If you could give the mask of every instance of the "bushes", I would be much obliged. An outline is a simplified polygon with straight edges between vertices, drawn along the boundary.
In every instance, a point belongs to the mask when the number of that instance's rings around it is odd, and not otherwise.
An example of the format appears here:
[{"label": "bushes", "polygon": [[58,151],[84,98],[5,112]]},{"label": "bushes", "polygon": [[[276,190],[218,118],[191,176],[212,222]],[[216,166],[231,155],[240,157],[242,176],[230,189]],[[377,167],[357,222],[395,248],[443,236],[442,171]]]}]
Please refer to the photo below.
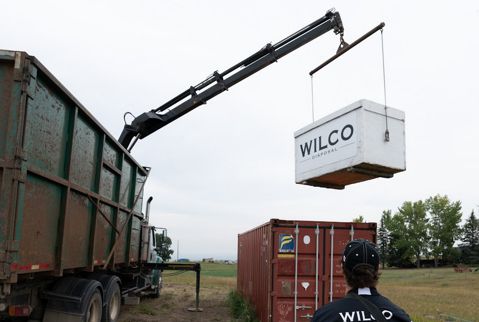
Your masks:
[{"label": "bushes", "polygon": [[259,322],[256,317],[254,310],[248,302],[243,299],[243,298],[237,291],[233,290],[228,295],[228,303],[232,316],[239,322]]}]

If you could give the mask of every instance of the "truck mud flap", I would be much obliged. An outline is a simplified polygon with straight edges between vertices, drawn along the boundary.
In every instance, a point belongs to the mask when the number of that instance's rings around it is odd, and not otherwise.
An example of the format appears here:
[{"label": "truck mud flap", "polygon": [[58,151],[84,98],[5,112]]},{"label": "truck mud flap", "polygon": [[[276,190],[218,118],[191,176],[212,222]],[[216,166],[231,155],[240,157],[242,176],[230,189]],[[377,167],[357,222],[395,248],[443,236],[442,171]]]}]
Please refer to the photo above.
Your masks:
[{"label": "truck mud flap", "polygon": [[52,289],[43,293],[43,297],[47,299],[47,305],[44,317],[42,322],[65,321],[85,321],[88,310],[91,310],[92,300],[99,302],[100,318],[102,309],[103,288],[101,283],[95,280],[86,279],[71,277],[66,277],[55,283]]}]

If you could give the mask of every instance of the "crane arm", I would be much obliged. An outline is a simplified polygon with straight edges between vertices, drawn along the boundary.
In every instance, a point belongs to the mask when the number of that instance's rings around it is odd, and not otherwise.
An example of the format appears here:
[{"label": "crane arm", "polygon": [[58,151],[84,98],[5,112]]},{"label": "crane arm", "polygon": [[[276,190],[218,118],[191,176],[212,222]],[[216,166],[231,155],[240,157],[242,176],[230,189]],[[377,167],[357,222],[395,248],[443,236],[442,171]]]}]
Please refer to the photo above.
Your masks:
[{"label": "crane arm", "polygon": [[337,34],[343,34],[344,30],[339,13],[333,10],[329,10],[324,16],[286,38],[275,44],[268,44],[260,50],[222,73],[216,72],[205,80],[197,85],[193,86],[159,107],[148,112],[143,113],[134,119],[131,124],[126,124],[120,136],[119,141],[126,149],[131,150],[138,139],[142,139],[191,111],[197,107],[204,104],[209,100],[239,82],[268,66],[279,59],[327,32],[332,30]]}]

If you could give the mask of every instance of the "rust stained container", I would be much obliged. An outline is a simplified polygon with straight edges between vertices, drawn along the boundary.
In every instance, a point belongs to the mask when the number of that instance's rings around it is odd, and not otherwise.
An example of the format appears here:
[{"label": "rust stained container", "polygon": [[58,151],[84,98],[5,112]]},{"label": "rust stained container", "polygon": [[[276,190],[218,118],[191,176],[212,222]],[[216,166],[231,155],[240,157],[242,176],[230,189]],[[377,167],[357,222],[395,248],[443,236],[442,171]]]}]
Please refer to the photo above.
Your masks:
[{"label": "rust stained container", "polygon": [[[139,261],[140,228],[143,217],[141,211],[142,198],[141,188],[147,176],[147,169],[139,165],[130,155],[45,67],[34,57],[22,52],[0,50],[0,283],[15,283],[23,276],[34,274],[61,276],[65,270],[80,270],[91,271],[97,266],[105,265],[110,256],[109,267],[133,264]],[[117,234],[124,227],[123,234]]]},{"label": "rust stained container", "polygon": [[346,291],[346,285],[342,275],[341,264],[341,255],[346,244],[353,239],[361,238],[376,242],[376,223],[354,223],[338,222],[294,221],[273,219],[269,222],[242,234],[238,234],[238,270],[237,289],[255,308],[258,319],[262,322],[294,322],[309,321],[316,309],[327,303],[343,297]]}]

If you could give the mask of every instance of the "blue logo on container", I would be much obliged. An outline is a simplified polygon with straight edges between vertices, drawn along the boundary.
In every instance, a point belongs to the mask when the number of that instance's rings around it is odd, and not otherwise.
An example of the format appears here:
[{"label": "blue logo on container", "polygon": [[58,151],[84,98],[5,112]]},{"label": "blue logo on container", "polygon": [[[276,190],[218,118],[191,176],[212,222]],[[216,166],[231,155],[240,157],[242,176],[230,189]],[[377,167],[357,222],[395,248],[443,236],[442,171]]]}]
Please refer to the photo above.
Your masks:
[{"label": "blue logo on container", "polygon": [[295,244],[293,235],[289,234],[280,234],[279,237],[279,253],[294,253],[295,248]]}]

